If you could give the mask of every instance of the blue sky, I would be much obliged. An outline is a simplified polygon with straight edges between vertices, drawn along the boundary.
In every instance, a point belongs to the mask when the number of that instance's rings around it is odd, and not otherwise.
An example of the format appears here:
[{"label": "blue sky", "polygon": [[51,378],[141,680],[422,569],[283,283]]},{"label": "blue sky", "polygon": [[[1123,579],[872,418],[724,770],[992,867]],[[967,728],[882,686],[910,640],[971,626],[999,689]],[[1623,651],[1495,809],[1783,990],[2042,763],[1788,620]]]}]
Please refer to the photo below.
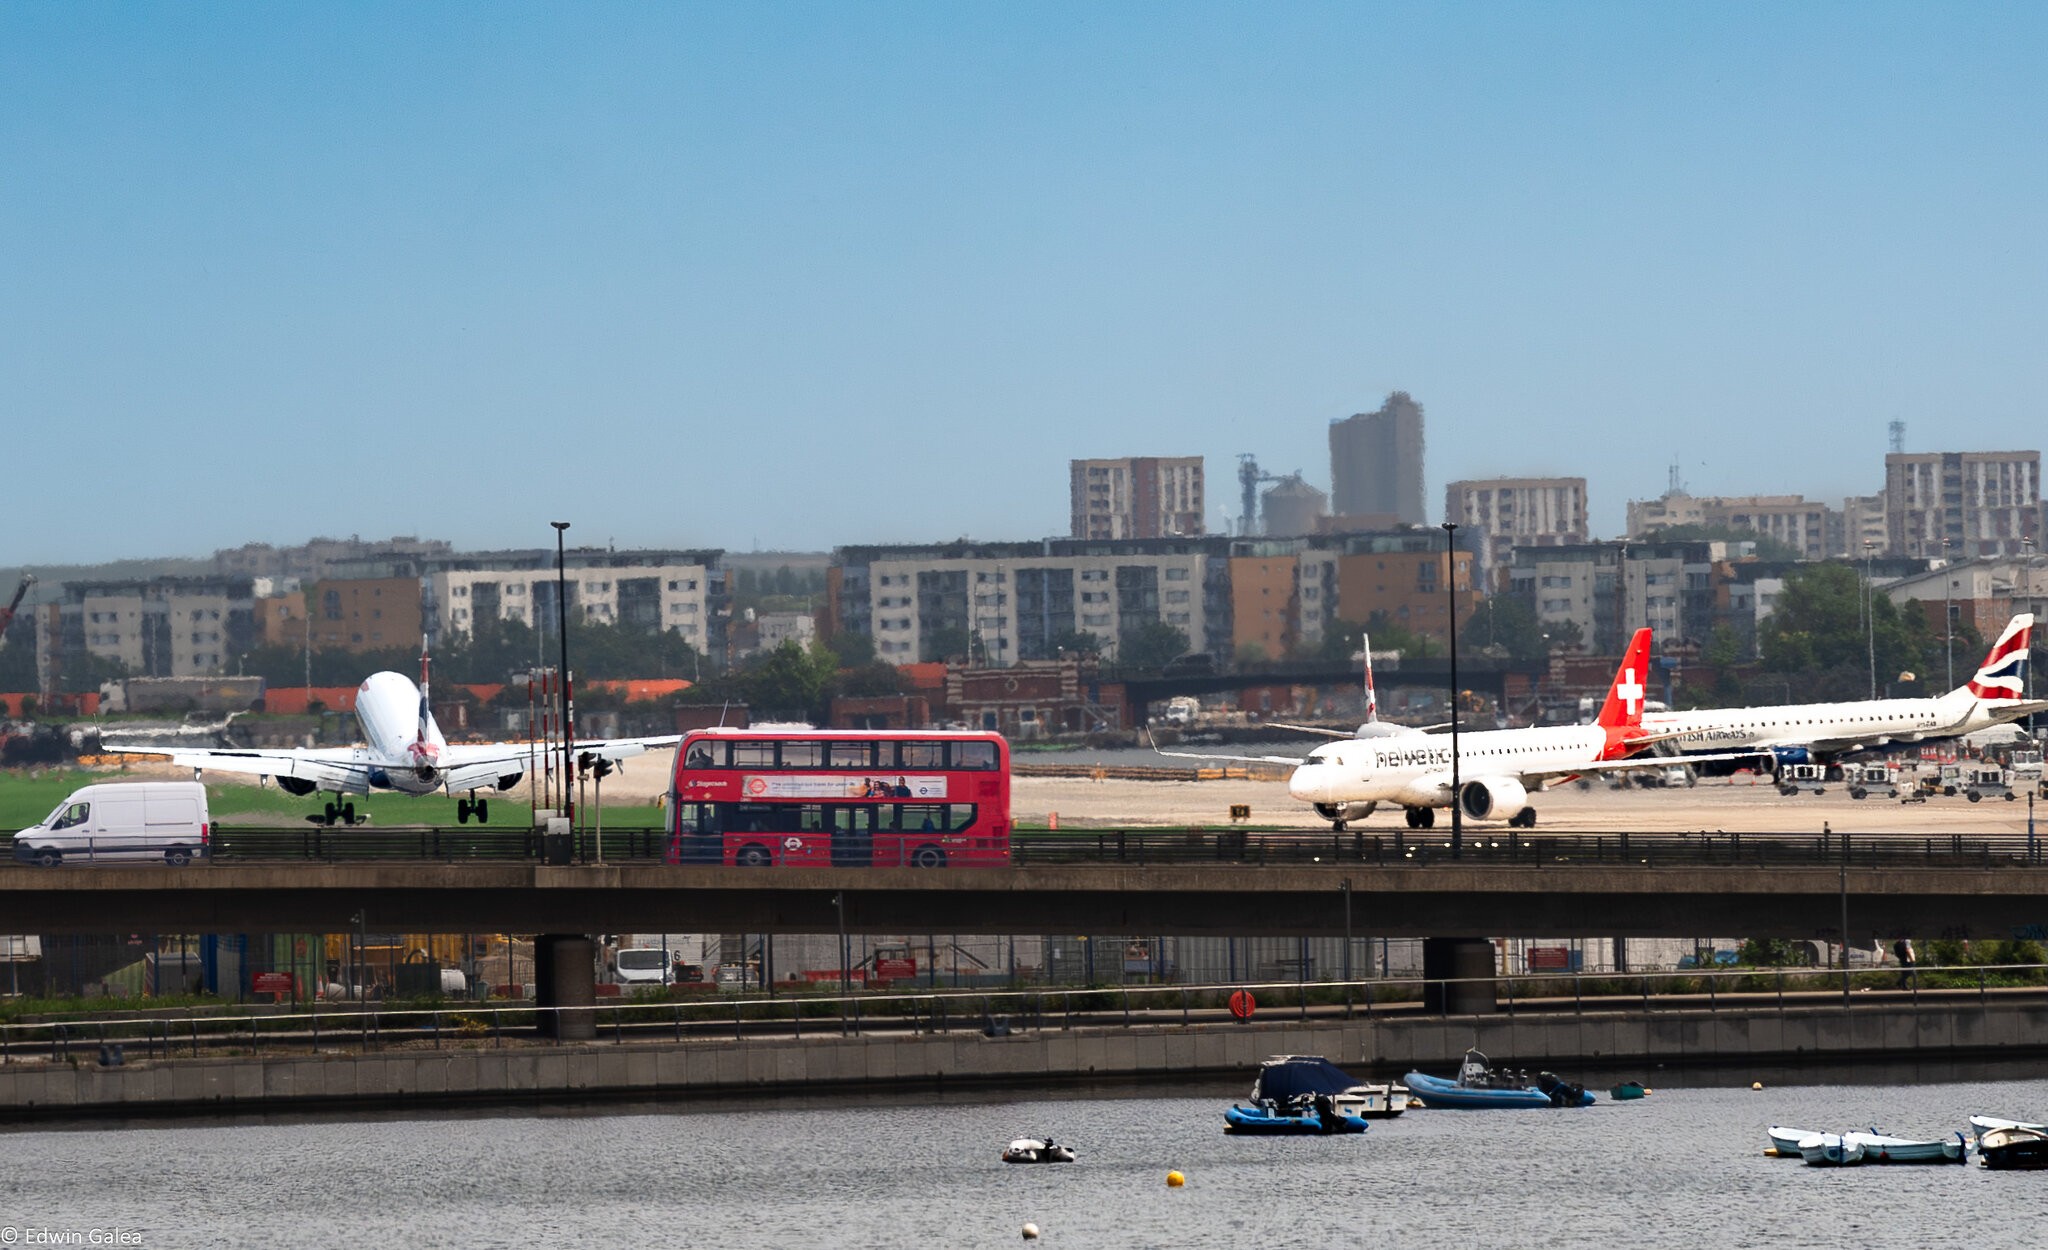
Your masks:
[{"label": "blue sky", "polygon": [[1674,460],[1695,493],[1866,493],[1880,488],[1887,421],[1903,418],[1911,451],[2042,446],[2047,8],[1988,4],[1282,4],[291,5],[82,3],[0,5],[0,384],[15,491],[0,564],[202,553],[244,541],[419,532],[482,548],[548,544],[559,516],[585,541],[743,549],[1064,533],[1071,456],[1205,455],[1213,528],[1235,517],[1237,453],[1328,487],[1327,423],[1407,389],[1427,408],[1431,509],[1452,477],[1571,472],[1589,477],[1596,532],[1618,532],[1625,500],[1660,494]]}]

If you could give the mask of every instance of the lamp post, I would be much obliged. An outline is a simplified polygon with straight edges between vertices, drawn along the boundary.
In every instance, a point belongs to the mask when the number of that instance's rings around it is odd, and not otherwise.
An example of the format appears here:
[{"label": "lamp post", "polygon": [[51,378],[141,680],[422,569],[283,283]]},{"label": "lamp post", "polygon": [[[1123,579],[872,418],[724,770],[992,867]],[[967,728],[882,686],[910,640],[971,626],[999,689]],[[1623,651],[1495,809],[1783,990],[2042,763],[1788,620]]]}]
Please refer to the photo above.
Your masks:
[{"label": "lamp post", "polygon": [[1447,537],[1445,576],[1449,616],[1447,625],[1451,716],[1451,743],[1452,801],[1450,809],[1451,819],[1451,853],[1454,860],[1462,857],[1462,826],[1461,779],[1459,759],[1459,696],[1457,670],[1455,567],[1455,532],[1459,526],[1448,520],[1441,525]]},{"label": "lamp post", "polygon": [[[1946,585],[1944,631],[1947,662],[1947,682],[1945,689],[1955,689],[1953,666],[1953,640],[1955,617],[1953,602],[1954,576],[1952,559],[1945,560],[1944,568]],[[1954,540],[1943,539],[1944,556],[1955,546]]]},{"label": "lamp post", "polygon": [[1869,697],[1874,701],[1877,697],[1877,685],[1875,677],[1874,640],[1874,587],[1871,580],[1871,562],[1873,543],[1865,539],[1864,595],[1866,607],[1865,615],[1869,666]]},{"label": "lamp post", "polygon": [[573,700],[570,688],[567,639],[568,606],[566,595],[565,534],[571,523],[564,521],[556,521],[549,523],[557,530],[558,550],[558,585],[557,604],[560,641],[560,689],[563,742],[563,784],[562,791],[563,811],[573,835],[574,825],[574,803]]}]

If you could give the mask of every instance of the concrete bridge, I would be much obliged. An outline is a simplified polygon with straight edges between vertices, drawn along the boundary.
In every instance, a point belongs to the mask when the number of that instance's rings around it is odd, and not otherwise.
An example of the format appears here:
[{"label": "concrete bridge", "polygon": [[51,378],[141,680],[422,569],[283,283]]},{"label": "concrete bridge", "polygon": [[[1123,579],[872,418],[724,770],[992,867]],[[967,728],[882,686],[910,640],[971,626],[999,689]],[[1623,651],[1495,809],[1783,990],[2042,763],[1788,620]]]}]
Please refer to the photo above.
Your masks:
[{"label": "concrete bridge", "polygon": [[587,934],[597,932],[910,933],[1127,933],[1236,936],[1542,937],[1739,935],[1792,938],[1839,938],[1845,903],[1852,935],[2036,936],[2048,923],[2048,870],[2021,862],[1856,865],[1491,863],[1441,860],[1424,866],[1344,864],[1084,864],[953,870],[744,868],[648,864],[552,866],[529,862],[212,863],[177,869],[154,866],[57,868],[0,865],[0,914],[20,932],[345,932],[362,925],[381,931]]}]

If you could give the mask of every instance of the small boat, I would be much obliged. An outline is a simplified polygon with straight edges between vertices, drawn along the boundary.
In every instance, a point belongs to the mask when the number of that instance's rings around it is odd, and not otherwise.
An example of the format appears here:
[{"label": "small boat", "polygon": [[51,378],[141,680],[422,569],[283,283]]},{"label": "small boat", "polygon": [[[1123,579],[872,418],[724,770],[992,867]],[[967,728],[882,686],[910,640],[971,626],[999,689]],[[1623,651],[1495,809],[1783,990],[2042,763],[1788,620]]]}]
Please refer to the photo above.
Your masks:
[{"label": "small boat", "polygon": [[1861,1144],[1853,1139],[1855,1135],[1825,1133],[1803,1138],[1797,1148],[1807,1164],[1818,1166],[1851,1166],[1864,1162],[1864,1150]]},{"label": "small boat", "polygon": [[1807,1138],[1821,1136],[1820,1131],[1772,1125],[1766,1129],[1772,1146],[1764,1153],[1770,1157],[1801,1158],[1800,1142]]},{"label": "small boat", "polygon": [[1485,1055],[1475,1049],[1466,1052],[1455,1081],[1410,1071],[1403,1079],[1412,1092],[1430,1108],[1476,1109],[1591,1106],[1596,1099],[1580,1085],[1569,1083],[1546,1071],[1532,1079],[1525,1073],[1492,1072]]},{"label": "small boat", "polygon": [[1908,1139],[1872,1131],[1868,1132],[1852,1132],[1843,1135],[1845,1139],[1852,1140],[1861,1148],[1864,1162],[1900,1164],[1915,1163],[1961,1163],[1965,1161],[1968,1148],[1967,1141],[1961,1133],[1938,1139]]},{"label": "small boat", "polygon": [[1985,1135],[1992,1130],[2016,1128],[2048,1133],[2048,1124],[2044,1124],[1983,1116],[1971,1116],[1968,1122],[1974,1136],[1980,1143]]},{"label": "small boat", "polygon": [[1409,1091],[1399,1084],[1363,1084],[1322,1056],[1278,1055],[1263,1061],[1254,1082],[1248,1106],[1236,1104],[1225,1112],[1226,1132],[1247,1134],[1344,1133],[1364,1131],[1366,1120],[1400,1115],[1409,1105]]},{"label": "small boat", "polygon": [[1002,1160],[1007,1163],[1057,1163],[1074,1161],[1075,1155],[1070,1147],[1058,1145],[1050,1138],[1039,1139],[1019,1138],[1011,1141],[1002,1152]]},{"label": "small boat", "polygon": [[1249,1107],[1234,1104],[1225,1110],[1226,1133],[1237,1135],[1325,1135],[1363,1133],[1370,1127],[1363,1118],[1338,1112],[1330,1095],[1315,1095],[1304,1104],[1256,1103]]},{"label": "small boat", "polygon": [[1610,1091],[1610,1095],[1613,1100],[1620,1101],[1634,1100],[1644,1098],[1652,1092],[1636,1081],[1628,1081],[1615,1086]]},{"label": "small boat", "polygon": [[1995,1170],[2048,1170],[2048,1132],[2015,1124],[2009,1127],[1998,1127],[1985,1130],[1978,1139],[1978,1151],[1981,1162],[1987,1168]]}]

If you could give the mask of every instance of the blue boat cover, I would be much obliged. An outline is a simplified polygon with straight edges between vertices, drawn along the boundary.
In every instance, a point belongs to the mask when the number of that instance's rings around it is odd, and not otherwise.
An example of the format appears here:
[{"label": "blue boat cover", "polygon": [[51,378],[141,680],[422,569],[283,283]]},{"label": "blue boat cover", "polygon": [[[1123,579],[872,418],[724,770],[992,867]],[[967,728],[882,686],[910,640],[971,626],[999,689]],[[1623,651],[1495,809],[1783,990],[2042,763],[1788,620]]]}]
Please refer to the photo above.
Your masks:
[{"label": "blue boat cover", "polygon": [[1357,1080],[1326,1059],[1318,1056],[1291,1056],[1261,1066],[1253,1097],[1285,1104],[1296,1097],[1338,1094],[1359,1084]]}]

